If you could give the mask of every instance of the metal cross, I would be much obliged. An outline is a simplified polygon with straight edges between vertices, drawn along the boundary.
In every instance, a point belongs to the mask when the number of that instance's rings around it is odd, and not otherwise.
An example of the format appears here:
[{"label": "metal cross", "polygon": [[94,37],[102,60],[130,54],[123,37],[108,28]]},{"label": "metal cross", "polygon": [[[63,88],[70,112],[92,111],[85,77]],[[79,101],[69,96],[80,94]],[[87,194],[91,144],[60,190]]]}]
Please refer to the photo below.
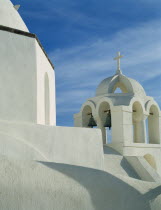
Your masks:
[{"label": "metal cross", "polygon": [[122,73],[120,67],[120,59],[124,56],[120,55],[120,52],[118,52],[118,56],[113,59],[116,60],[117,60],[117,70],[116,74],[121,74]]}]

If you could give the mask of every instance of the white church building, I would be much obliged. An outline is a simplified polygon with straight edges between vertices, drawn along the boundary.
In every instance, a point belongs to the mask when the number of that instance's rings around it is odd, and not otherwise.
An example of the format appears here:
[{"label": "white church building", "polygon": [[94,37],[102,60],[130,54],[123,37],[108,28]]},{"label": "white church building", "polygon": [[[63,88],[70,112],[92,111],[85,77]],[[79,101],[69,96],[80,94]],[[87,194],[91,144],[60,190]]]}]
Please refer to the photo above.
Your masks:
[{"label": "white church building", "polygon": [[161,210],[161,114],[159,106],[153,98],[146,95],[145,90],[136,80],[126,77],[120,69],[120,60],[122,56],[118,52],[117,61],[117,70],[114,75],[103,80],[96,89],[95,97],[89,98],[80,108],[80,112],[74,115],[74,121],[75,127],[62,127],[56,126],[55,74],[54,67],[36,35],[30,32],[18,12],[19,5],[14,5],[8,0],[0,0],[0,72],[0,91],[1,95],[0,110],[0,209],[9,210],[79,210]]}]

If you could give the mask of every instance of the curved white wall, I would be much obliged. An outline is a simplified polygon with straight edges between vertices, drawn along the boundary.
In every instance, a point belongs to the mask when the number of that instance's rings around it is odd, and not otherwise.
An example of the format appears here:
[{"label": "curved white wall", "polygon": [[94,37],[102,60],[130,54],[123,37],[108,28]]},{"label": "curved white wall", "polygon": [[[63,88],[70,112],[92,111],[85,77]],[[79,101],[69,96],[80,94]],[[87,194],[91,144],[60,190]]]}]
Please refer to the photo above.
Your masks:
[{"label": "curved white wall", "polygon": [[17,29],[28,32],[28,29],[24,22],[19,14],[13,6],[13,4],[9,1],[11,0],[0,0],[0,25],[1,25]]},{"label": "curved white wall", "polygon": [[123,179],[123,177],[118,178],[108,173],[102,171],[62,164],[42,162],[10,160],[0,157],[0,182],[1,194],[0,205],[2,210],[17,210],[21,209],[26,210],[38,210],[42,209],[53,210],[53,209],[60,210],[116,210],[160,210],[161,197],[159,192],[160,192],[158,185],[153,183],[143,182],[133,179]]},{"label": "curved white wall", "polygon": [[[44,160],[75,165],[99,169],[104,170],[104,160],[102,143],[101,136],[101,132],[99,129],[79,128],[66,127],[50,126],[39,125],[28,123],[14,123],[10,122],[0,121],[0,140],[1,138],[0,144],[5,145],[4,147],[0,147],[0,154],[5,154],[11,158],[11,154],[13,159],[17,156],[18,149],[20,149],[19,155],[19,159],[38,160]],[[17,140],[14,147],[10,146],[9,140],[11,142],[13,138],[14,143]],[[26,151],[30,149],[30,155],[26,155]],[[6,135],[10,137],[1,136],[1,133]],[[8,144],[5,144],[7,140]],[[27,146],[23,146],[24,143]],[[10,154],[10,149],[12,152]],[[37,158],[39,154],[39,159]]]}]

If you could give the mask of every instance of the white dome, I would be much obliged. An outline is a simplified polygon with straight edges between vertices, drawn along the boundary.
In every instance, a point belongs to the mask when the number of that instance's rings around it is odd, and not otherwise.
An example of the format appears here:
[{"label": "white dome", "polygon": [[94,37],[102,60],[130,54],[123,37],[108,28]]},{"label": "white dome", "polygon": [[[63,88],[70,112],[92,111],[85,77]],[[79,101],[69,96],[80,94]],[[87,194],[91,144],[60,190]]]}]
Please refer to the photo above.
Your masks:
[{"label": "white dome", "polygon": [[115,75],[107,78],[102,81],[99,85],[96,90],[96,96],[98,96],[108,94],[114,93],[114,92],[117,87],[121,89],[123,93],[130,93],[135,95],[139,97],[145,97],[146,95],[146,94],[143,88],[136,80],[129,78],[122,74],[117,74]]},{"label": "white dome", "polygon": [[1,25],[17,29],[28,32],[29,31],[27,27],[17,11],[14,7],[12,3],[11,4],[10,0],[0,0],[0,25]]}]

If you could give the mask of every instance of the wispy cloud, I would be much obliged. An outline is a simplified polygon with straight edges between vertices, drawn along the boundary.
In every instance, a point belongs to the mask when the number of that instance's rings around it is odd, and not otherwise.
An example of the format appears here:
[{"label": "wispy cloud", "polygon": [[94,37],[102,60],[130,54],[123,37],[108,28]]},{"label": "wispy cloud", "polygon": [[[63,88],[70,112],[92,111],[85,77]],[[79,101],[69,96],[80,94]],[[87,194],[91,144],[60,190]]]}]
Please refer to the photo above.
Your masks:
[{"label": "wispy cloud", "polygon": [[[63,21],[68,22],[68,27],[73,25],[75,24],[79,24],[79,26],[81,26],[95,29],[102,28],[104,27],[104,23],[94,16],[92,16],[88,15],[83,12],[82,12],[77,8],[79,4],[78,2],[68,1],[69,2],[63,1],[54,1],[56,0],[48,1],[49,2],[44,1],[36,0],[38,5],[39,5],[39,9],[35,8],[33,11],[33,8],[26,8],[26,10],[21,12],[23,13],[22,14],[26,16],[34,19],[44,21],[44,20],[51,21],[52,19],[53,25],[55,21],[65,20]],[[107,23],[109,24],[106,23],[106,27],[112,25],[112,22]],[[35,1],[33,5],[35,6]],[[33,4],[29,5],[32,6],[32,5]]]},{"label": "wispy cloud", "polygon": [[[82,43],[78,46],[74,46],[70,48],[61,49],[57,49],[50,53],[50,56],[55,66],[57,81],[57,90],[58,112],[63,109],[68,113],[73,114],[71,107],[78,112],[82,104],[86,99],[86,98],[94,96],[96,87],[101,80],[115,73],[116,65],[113,58],[119,49],[125,56],[122,60],[122,69],[124,74],[137,80],[143,84],[148,94],[150,93],[156,99],[159,104],[161,103],[160,93],[161,87],[160,81],[156,81],[157,77],[161,76],[161,30],[160,25],[161,19],[156,21],[148,22],[144,24],[141,24],[134,28],[130,28],[117,32],[112,38],[91,40],[85,43]],[[155,91],[154,94],[151,90]]]},{"label": "wispy cloud", "polygon": [[[115,64],[112,58],[118,50],[121,50],[125,57],[122,61],[122,68],[124,68],[126,72],[129,67],[134,67],[138,65],[148,64],[154,62],[159,62],[161,57],[161,48],[160,41],[161,31],[160,24],[161,20],[143,24],[135,28],[121,31],[113,36],[113,38],[108,40],[102,39],[97,40],[93,40],[90,42],[84,43],[79,46],[73,47],[66,49],[58,49],[51,53],[50,55],[56,65],[59,72],[58,76],[66,72],[67,74],[64,78],[68,78],[76,76],[80,77],[80,75],[87,75],[95,73],[97,74],[101,72],[104,73],[111,70],[115,68]],[[145,75],[144,72],[148,73],[148,70],[141,70],[144,75],[144,79],[148,79],[148,74]],[[153,69],[153,75],[158,74],[160,69],[156,68],[157,69]],[[140,71],[136,69],[135,72],[139,72]]]}]

